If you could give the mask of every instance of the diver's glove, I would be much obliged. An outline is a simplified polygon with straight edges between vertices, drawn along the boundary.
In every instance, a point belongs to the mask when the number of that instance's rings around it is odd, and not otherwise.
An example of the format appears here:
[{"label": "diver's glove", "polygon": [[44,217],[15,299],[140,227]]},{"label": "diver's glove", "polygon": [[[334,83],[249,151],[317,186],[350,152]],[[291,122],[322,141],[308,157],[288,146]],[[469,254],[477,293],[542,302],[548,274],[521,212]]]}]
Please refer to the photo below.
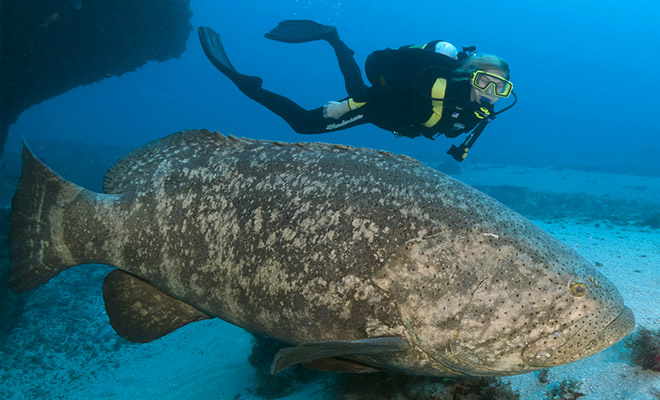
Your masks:
[{"label": "diver's glove", "polygon": [[326,118],[339,119],[344,115],[351,110],[348,100],[340,102],[330,101],[324,105],[323,110],[323,117]]}]

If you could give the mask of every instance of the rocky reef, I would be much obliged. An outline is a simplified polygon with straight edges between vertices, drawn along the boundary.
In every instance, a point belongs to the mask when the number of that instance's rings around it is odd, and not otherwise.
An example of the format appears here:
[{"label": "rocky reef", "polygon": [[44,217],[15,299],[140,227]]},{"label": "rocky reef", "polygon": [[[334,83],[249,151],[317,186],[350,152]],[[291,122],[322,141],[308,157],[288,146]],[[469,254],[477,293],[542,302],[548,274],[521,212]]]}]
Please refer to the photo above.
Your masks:
[{"label": "rocky reef", "polygon": [[8,249],[9,245],[8,238],[10,209],[2,206],[0,209],[0,338],[4,334],[8,333],[17,321],[23,309],[23,301],[16,296],[7,288],[9,275],[8,274],[10,264],[8,257]]},{"label": "rocky reef", "polygon": [[3,0],[0,7],[0,156],[3,151],[9,128],[27,108],[76,87],[135,70],[149,61],[163,61],[180,56],[185,49],[186,41],[192,28],[189,21],[192,15],[190,0],[39,0],[32,1],[14,0]]}]

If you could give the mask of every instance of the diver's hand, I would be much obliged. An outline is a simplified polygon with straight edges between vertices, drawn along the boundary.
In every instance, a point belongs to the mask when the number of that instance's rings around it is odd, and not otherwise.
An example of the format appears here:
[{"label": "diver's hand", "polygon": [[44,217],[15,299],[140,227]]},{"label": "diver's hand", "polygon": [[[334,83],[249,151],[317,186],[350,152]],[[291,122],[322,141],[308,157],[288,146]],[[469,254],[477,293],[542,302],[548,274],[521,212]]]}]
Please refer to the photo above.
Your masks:
[{"label": "diver's hand", "polygon": [[350,106],[348,101],[337,102],[333,101],[330,101],[324,105],[323,110],[323,118],[329,118],[338,119],[350,111]]}]

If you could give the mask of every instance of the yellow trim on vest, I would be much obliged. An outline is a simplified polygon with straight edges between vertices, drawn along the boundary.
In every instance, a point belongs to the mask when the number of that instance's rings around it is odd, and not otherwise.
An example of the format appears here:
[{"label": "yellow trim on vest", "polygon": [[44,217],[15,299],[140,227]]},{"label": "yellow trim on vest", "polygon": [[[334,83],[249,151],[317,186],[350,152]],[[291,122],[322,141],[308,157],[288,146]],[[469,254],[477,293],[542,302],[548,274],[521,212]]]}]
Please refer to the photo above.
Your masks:
[{"label": "yellow trim on vest", "polygon": [[348,103],[350,110],[354,110],[363,106],[367,103],[365,102],[357,102],[352,99],[352,98],[348,98]]},{"label": "yellow trim on vest", "polygon": [[443,105],[444,104],[443,100],[434,100],[437,99],[444,99],[446,91],[447,84],[447,80],[443,78],[438,78],[433,85],[431,92],[432,99],[433,113],[427,121],[423,125],[429,128],[432,127],[438,123],[442,117]]}]

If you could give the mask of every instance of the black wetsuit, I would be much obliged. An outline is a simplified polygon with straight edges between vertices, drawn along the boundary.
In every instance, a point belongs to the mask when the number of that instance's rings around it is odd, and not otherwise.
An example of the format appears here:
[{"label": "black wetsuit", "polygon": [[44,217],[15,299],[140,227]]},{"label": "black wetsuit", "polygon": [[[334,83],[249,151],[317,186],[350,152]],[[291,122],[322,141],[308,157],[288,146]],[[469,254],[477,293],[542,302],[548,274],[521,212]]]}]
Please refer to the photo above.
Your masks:
[{"label": "black wetsuit", "polygon": [[[453,80],[452,71],[457,67],[459,62],[445,55],[419,48],[405,47],[395,50],[389,49],[373,52],[366,61],[366,73],[372,87],[365,85],[359,68],[353,57],[354,52],[341,41],[330,43],[334,48],[349,96],[355,101],[366,104],[343,115],[340,119],[323,118],[323,106],[312,110],[305,110],[289,99],[261,88],[255,91],[243,91],[247,95],[284,119],[296,132],[304,134],[315,134],[341,130],[366,123],[370,123],[399,135],[414,137],[422,135],[429,138],[442,133],[451,138],[472,130],[481,120],[476,112],[481,106],[470,101],[470,80]],[[438,78],[446,78],[446,89],[440,120],[430,126],[424,126],[433,114],[432,87]],[[488,111],[492,112],[492,107],[488,105]]]}]

